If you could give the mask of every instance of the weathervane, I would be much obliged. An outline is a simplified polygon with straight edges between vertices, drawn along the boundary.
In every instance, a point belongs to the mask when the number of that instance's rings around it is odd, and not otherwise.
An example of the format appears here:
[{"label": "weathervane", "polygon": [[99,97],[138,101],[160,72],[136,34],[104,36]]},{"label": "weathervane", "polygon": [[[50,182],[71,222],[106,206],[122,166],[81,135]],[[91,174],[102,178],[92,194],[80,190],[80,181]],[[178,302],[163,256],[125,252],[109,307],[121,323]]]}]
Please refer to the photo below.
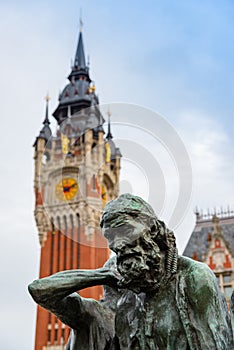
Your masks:
[{"label": "weathervane", "polygon": [[79,21],[80,25],[80,32],[82,32],[83,28],[82,14],[82,7],[80,10],[80,17]]}]

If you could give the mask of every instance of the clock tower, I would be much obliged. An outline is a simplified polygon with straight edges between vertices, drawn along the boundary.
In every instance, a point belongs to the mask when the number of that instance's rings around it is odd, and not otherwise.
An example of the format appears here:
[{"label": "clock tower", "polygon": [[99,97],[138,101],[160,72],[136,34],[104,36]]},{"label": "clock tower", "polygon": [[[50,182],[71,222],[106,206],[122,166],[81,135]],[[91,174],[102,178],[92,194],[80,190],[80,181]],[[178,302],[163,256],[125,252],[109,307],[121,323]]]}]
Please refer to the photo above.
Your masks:
[{"label": "clock tower", "polygon": [[[53,115],[57,123],[57,129],[54,136],[51,131],[49,117],[49,97],[46,98],[46,110],[42,128],[34,144],[35,151],[34,155],[35,171],[34,183],[35,197],[35,216],[41,249],[40,264],[40,278],[67,269],[95,269],[102,266],[109,257],[109,251],[106,239],[102,236],[99,225],[102,209],[106,202],[118,196],[119,190],[120,160],[121,156],[120,151],[115,145],[111,132],[110,117],[108,115],[108,131],[106,137],[103,127],[105,121],[99,107],[99,101],[95,91],[94,83],[90,80],[89,69],[85,58],[82,32],[80,31],[74,62],[72,69],[68,77],[69,81],[60,95],[58,105]],[[53,315],[39,306],[37,312],[35,350],[64,350],[69,333],[69,329]],[[99,299],[102,295],[102,288],[98,286],[81,291],[81,296]]]}]

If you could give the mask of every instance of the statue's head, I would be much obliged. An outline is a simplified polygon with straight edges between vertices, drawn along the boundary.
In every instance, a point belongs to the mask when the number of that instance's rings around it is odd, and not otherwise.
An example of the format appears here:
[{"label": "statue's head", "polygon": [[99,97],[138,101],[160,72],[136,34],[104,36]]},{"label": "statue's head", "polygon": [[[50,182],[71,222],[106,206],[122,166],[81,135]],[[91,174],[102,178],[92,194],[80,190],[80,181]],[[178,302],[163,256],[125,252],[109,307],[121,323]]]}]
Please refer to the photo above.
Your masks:
[{"label": "statue's head", "polygon": [[130,194],[124,194],[109,203],[105,207],[101,221],[101,225],[104,235],[108,239],[109,247],[117,254],[117,267],[119,272],[123,278],[120,282],[120,286],[131,289],[137,292],[146,291],[150,288],[157,289],[160,283],[163,278],[170,278],[176,271],[177,253],[175,241],[175,237],[172,231],[168,230],[163,222],[158,219],[150,205],[141,198]]}]

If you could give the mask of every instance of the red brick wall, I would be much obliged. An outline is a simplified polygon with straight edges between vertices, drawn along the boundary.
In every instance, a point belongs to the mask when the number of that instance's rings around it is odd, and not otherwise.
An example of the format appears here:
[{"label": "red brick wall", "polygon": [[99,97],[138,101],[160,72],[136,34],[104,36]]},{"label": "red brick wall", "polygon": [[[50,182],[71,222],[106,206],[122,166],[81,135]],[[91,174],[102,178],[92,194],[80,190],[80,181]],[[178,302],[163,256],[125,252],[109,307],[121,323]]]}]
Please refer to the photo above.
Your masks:
[{"label": "red brick wall", "polygon": [[[57,230],[53,232],[48,232],[47,239],[44,245],[41,249],[40,278],[41,278],[65,269],[73,269],[77,268],[84,269],[94,269],[102,266],[109,257],[109,250],[105,239],[98,230],[94,233],[95,241],[89,242],[84,232],[84,228],[81,227],[80,234],[80,245],[77,241],[78,233],[78,228],[74,227],[73,235],[70,229],[67,230],[67,236]],[[69,329],[67,326],[63,332],[62,324],[54,315],[49,316],[49,312],[39,306],[37,310],[36,338],[35,341],[35,350],[42,350],[43,346],[47,345],[49,335],[51,340],[51,345],[55,345],[57,336],[57,344],[60,344],[61,338],[65,331],[65,336],[64,342],[66,343],[69,335]],[[98,300],[103,294],[102,286],[95,286],[97,287],[88,288],[81,291],[80,295],[84,297],[90,297]],[[51,331],[48,331],[49,317],[51,322]],[[58,325],[58,330],[56,331],[54,326],[56,322]]]}]

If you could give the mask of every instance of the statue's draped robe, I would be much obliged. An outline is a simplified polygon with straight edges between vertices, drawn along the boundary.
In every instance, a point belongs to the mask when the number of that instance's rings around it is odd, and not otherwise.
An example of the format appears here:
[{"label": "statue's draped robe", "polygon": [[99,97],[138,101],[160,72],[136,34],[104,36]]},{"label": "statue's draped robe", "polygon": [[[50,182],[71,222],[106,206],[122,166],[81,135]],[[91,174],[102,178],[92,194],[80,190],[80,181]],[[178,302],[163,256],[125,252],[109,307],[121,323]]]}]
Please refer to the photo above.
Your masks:
[{"label": "statue's draped robe", "polygon": [[[174,308],[177,320],[173,326],[176,331],[181,326],[182,339],[180,342],[181,346],[170,345],[170,341],[166,342],[167,346],[159,347],[155,327],[157,315],[151,310],[154,310],[154,304],[145,312],[146,306],[144,293],[137,295],[130,291],[125,291],[117,304],[116,321],[114,325],[114,313],[102,304],[91,299],[84,299],[74,293],[65,302],[79,303],[80,307],[79,320],[79,327],[73,330],[66,349],[71,350],[179,350],[233,350],[233,336],[230,317],[227,308],[226,302],[220,292],[214,275],[207,265],[197,262],[185,257],[179,257],[178,266],[178,271],[174,281],[175,288],[175,292],[171,293],[175,306]],[[168,332],[167,336],[170,340],[170,330],[167,330],[167,325],[164,325],[164,329]],[[60,317],[59,312],[54,310],[50,310]],[[152,299],[157,303],[157,293]],[[168,313],[172,312],[169,308]],[[170,298],[169,292],[167,297]],[[64,317],[60,318],[65,321]]]},{"label": "statue's draped robe", "polygon": [[214,349],[221,350],[234,350],[233,339],[233,334],[230,317],[227,307],[226,301],[223,295],[221,294],[214,275],[212,271],[205,264],[197,262],[185,257],[181,257],[179,261],[179,266],[177,278],[177,293],[176,297],[178,310],[188,341],[190,350],[210,350]]},{"label": "statue's draped robe", "polygon": [[[192,350],[233,350],[233,336],[230,317],[225,299],[220,292],[214,275],[210,269],[205,264],[197,262],[185,257],[179,257],[178,266],[178,272],[175,278],[175,289],[176,293],[175,298],[175,309],[180,318],[176,321],[181,327],[183,336],[178,341],[177,345],[173,342],[168,341],[166,347],[158,346],[156,331],[153,331],[157,322],[154,312],[145,312],[144,303],[144,297],[141,295],[136,296],[131,292],[126,293],[121,299],[119,305],[119,312],[117,309],[116,322],[116,344],[115,349],[126,350],[132,349],[151,350],[177,350],[181,349]],[[178,327],[173,324],[173,331],[178,331]],[[170,339],[170,329],[165,337]],[[157,295],[153,298],[157,303]],[[155,309],[152,304],[151,309]],[[146,316],[146,320],[142,318]]]},{"label": "statue's draped robe", "polygon": [[[75,315],[79,320],[79,325],[76,329],[72,328],[70,335],[66,348],[66,350],[107,350],[111,349],[112,344],[114,336],[114,312],[103,304],[102,302],[98,302],[92,299],[88,299],[80,297],[77,293],[74,293],[69,296],[70,301],[66,297],[66,303],[71,303],[74,307],[74,318],[76,310],[75,304],[79,303],[79,315]],[[57,317],[65,322],[65,317],[60,315],[62,314],[64,315],[62,308],[59,313],[56,309],[50,311],[55,313]],[[68,320],[67,324],[71,326]]]}]

